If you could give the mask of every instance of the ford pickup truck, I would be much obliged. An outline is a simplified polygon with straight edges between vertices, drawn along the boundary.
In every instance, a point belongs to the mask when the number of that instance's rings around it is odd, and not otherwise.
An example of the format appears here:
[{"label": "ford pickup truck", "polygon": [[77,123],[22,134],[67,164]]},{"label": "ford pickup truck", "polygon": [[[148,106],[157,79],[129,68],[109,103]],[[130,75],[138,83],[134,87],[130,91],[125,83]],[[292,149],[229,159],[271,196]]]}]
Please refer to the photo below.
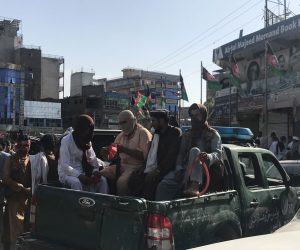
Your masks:
[{"label": "ford pickup truck", "polygon": [[[228,189],[220,192],[207,193],[199,197],[185,198],[174,200],[157,202],[135,197],[123,197],[76,191],[64,188],[44,185],[40,185],[37,190],[36,205],[33,218],[34,226],[32,232],[23,234],[18,238],[17,249],[22,250],[36,250],[59,249],[63,250],[80,249],[84,250],[105,249],[186,249],[226,240],[272,232],[291,220],[299,207],[300,188],[290,186],[289,177],[276,158],[270,151],[259,148],[229,144],[224,144],[224,163],[228,173]],[[242,130],[234,129],[235,133],[242,137],[246,136]],[[225,133],[221,133],[222,141],[228,140]],[[268,171],[271,167],[273,171]]]}]

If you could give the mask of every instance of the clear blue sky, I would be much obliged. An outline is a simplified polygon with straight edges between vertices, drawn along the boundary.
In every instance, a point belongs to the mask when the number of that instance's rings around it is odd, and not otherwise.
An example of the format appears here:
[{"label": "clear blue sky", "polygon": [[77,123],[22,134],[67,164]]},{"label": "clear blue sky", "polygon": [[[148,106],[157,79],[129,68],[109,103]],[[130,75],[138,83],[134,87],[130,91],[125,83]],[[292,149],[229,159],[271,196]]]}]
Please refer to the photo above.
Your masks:
[{"label": "clear blue sky", "polygon": [[[220,0],[126,0],[87,0],[83,1],[59,0],[0,0],[0,16],[22,20],[22,32],[25,45],[32,45],[41,46],[43,54],[62,55],[65,59],[66,72],[65,77],[66,85],[69,85],[71,71],[78,71],[82,68],[86,71],[93,69],[99,78],[110,78],[122,76],[121,69],[128,66],[148,70],[160,71],[172,74],[177,74],[181,68],[190,103],[200,101],[200,61],[210,71],[218,69],[212,62],[212,49],[238,38],[239,30],[243,29],[245,35],[263,28],[263,11],[265,0],[232,0],[228,1]],[[300,0],[287,0],[287,4],[296,15],[300,13]],[[269,6],[278,14],[278,10],[271,2]],[[207,91],[203,80],[203,92]],[[65,95],[69,95],[69,86]]]}]

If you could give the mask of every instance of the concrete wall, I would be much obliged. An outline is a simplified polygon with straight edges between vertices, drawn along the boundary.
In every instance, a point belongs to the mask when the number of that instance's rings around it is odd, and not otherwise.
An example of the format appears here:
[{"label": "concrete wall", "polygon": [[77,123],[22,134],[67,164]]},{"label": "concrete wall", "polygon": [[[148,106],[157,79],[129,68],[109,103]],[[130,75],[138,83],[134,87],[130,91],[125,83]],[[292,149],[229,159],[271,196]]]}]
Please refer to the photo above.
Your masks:
[{"label": "concrete wall", "polygon": [[33,101],[40,100],[41,96],[41,52],[40,48],[36,47],[38,48],[20,48],[15,51],[16,64],[20,64],[20,65],[24,66],[25,74],[24,79],[25,89],[24,87],[25,96],[25,100],[29,100]]},{"label": "concrete wall", "polygon": [[102,85],[90,85],[88,86],[83,86],[82,89],[82,96],[85,97],[103,97],[104,93],[104,86]]},{"label": "concrete wall", "polygon": [[22,36],[18,36],[18,33],[20,21],[15,19],[4,19],[0,17],[0,62],[9,63],[15,63],[14,58],[14,50],[16,46],[21,46],[22,44]]},{"label": "concrete wall", "polygon": [[59,77],[60,63],[58,59],[52,58],[43,57],[41,61],[41,69],[42,73],[41,78],[42,78],[41,87],[41,99],[48,98],[59,99]]},{"label": "concrete wall", "polygon": [[70,95],[73,96],[80,95],[82,94],[82,90],[81,88],[82,86],[91,85],[93,82],[93,76],[95,75],[94,73],[84,72],[76,72],[71,75],[71,91]]},{"label": "concrete wall", "polygon": [[4,34],[1,34],[0,32],[0,62],[10,63],[14,63],[14,37],[9,37]]}]

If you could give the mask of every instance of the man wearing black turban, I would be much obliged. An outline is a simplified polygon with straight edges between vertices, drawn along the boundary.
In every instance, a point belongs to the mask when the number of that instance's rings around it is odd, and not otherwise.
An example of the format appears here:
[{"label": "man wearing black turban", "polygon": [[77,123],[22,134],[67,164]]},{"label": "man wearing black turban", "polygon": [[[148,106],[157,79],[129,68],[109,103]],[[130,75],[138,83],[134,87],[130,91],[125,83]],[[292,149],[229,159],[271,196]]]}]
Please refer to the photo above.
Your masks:
[{"label": "man wearing black turban", "polygon": [[107,185],[106,178],[100,175],[99,170],[103,169],[103,162],[97,158],[92,146],[91,141],[93,137],[94,123],[93,119],[87,115],[80,115],[76,121],[73,132],[68,134],[62,138],[61,142],[58,165],[59,180],[64,184],[72,189],[89,191],[103,193],[107,193],[108,189]]},{"label": "man wearing black turban", "polygon": [[[144,189],[144,198],[151,200],[168,200],[173,199],[178,192],[178,184],[172,185],[174,182],[174,172],[176,164],[176,160],[180,145],[181,133],[180,129],[169,124],[169,111],[164,109],[157,110],[150,111],[152,126],[155,130],[155,132],[147,160],[146,167],[144,172],[146,175]],[[172,179],[173,183],[170,183],[170,179]]]},{"label": "man wearing black turban", "polygon": [[[188,112],[191,119],[191,129],[184,134],[183,135],[179,153],[176,164],[176,178],[178,182],[182,182],[182,176],[184,176],[183,182],[185,189],[184,194],[188,196],[197,196],[199,190],[199,186],[201,186],[203,177],[203,169],[200,163],[193,164],[194,160],[198,156],[200,160],[204,161],[207,165],[209,167],[216,162],[221,160],[222,154],[222,148],[221,137],[217,131],[209,126],[207,120],[207,110],[204,105],[195,103],[190,106]],[[191,171],[186,171],[188,167],[192,167]]]}]

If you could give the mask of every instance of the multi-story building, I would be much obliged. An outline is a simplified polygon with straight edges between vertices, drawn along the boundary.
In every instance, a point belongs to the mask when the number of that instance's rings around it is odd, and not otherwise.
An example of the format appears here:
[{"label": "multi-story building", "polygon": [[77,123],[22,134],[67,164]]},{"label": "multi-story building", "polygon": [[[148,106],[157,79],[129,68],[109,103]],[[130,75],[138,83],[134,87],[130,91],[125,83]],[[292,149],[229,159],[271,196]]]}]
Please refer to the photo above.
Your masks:
[{"label": "multi-story building", "polygon": [[105,92],[106,80],[107,79],[94,79],[95,73],[91,72],[80,71],[71,74],[71,83],[70,96],[81,96],[82,94],[82,88],[83,86],[96,85],[102,85],[104,86],[104,90]]},{"label": "multi-story building", "polygon": [[23,45],[15,49],[15,60],[16,64],[23,66],[24,74],[24,99],[26,100],[37,101],[41,99],[41,74],[42,70],[41,65],[41,48],[36,46],[23,46]]},{"label": "multi-story building", "polygon": [[[140,69],[126,68],[122,70],[124,76],[117,78],[107,80],[106,85],[106,91],[116,91],[123,94],[130,95],[134,96],[138,90],[142,94],[147,94],[148,88],[150,92],[152,99],[152,105],[153,109],[158,108],[165,108],[173,112],[178,113],[178,89],[179,75],[173,75],[160,72],[145,71]],[[165,104],[163,104],[161,99],[162,93],[165,100]]]},{"label": "multi-story building", "polygon": [[[236,125],[250,127],[256,135],[260,131],[269,136],[272,131],[276,132],[278,136],[285,135],[296,135],[300,136],[300,34],[300,15],[298,15],[262,29],[221,46],[213,51],[213,61],[225,70],[216,76],[224,88],[218,91],[213,91],[208,88],[207,95],[208,99],[213,105],[211,117],[211,123],[217,125]],[[268,44],[278,59],[281,72],[273,73],[267,63],[266,50]],[[234,86],[229,76],[230,58],[234,57],[240,71],[240,84]]]},{"label": "multi-story building", "polygon": [[[64,93],[64,58],[60,56],[48,55],[43,54],[42,56],[41,63],[41,90],[40,99],[48,99],[46,98],[58,99],[61,97],[63,97]],[[61,96],[60,95],[61,92]]]},{"label": "multi-story building", "polygon": [[23,105],[24,101],[23,96],[24,86],[22,80],[22,68],[18,65],[12,64],[8,64],[0,63],[0,130],[12,130],[21,128],[23,124]]},{"label": "multi-story building", "polygon": [[67,128],[73,126],[76,119],[79,115],[84,114],[88,114],[94,119],[96,128],[115,128],[117,124],[117,116],[121,110],[129,108],[130,96],[123,94],[115,92],[104,92],[104,85],[85,85],[87,86],[82,86],[81,95],[71,96],[63,99],[62,105],[63,117],[63,124],[64,128]]},{"label": "multi-story building", "polygon": [[20,20],[14,19],[0,18],[0,62],[7,63],[15,63],[15,58],[14,54],[15,52],[15,48],[22,45],[23,43],[23,38],[19,31],[20,26],[21,22]]},{"label": "multi-story building", "polygon": [[[16,105],[12,105],[2,106],[8,109],[3,111],[2,112],[2,121],[0,117],[0,126],[3,125],[7,130],[14,129],[21,129],[23,125],[23,112],[24,114],[23,100],[37,101],[48,98],[55,99],[59,99],[59,92],[63,91],[64,67],[64,59],[61,57],[42,55],[41,48],[37,46],[23,46],[23,36],[19,33],[21,21],[14,19],[0,18],[0,59],[2,75],[1,86],[2,88],[6,88],[5,92],[0,93],[9,100]],[[18,75],[19,79],[17,81],[14,75],[7,83],[7,76],[8,74]],[[8,119],[13,119],[12,125],[5,126],[12,121]],[[13,110],[14,114],[7,114]],[[13,94],[15,90],[17,94]],[[14,109],[10,108],[10,106],[14,107]],[[4,102],[4,99],[0,101]]]},{"label": "multi-story building", "polygon": [[46,55],[42,54],[41,48],[36,46],[21,46],[15,49],[15,62],[18,64],[23,66],[24,71],[25,97],[24,95],[25,100],[29,100],[36,101],[43,99],[50,98],[55,99],[59,99],[60,92],[63,92],[64,80],[64,58],[60,56]]}]

